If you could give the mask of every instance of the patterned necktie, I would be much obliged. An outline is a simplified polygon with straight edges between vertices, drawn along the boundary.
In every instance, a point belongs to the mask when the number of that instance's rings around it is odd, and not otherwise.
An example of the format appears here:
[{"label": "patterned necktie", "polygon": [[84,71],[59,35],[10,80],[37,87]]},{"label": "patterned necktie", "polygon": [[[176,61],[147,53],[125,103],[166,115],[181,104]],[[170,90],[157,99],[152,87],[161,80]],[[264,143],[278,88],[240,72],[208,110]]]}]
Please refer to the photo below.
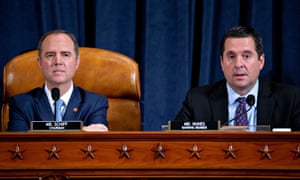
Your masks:
[{"label": "patterned necktie", "polygon": [[236,126],[247,126],[248,124],[247,116],[246,105],[246,98],[244,97],[240,97],[236,100],[240,103],[239,104],[236,110]]},{"label": "patterned necktie", "polygon": [[64,101],[60,99],[59,98],[56,102],[56,107],[55,105],[56,109],[56,121],[60,122],[61,120],[62,122],[62,115],[63,117],[62,112],[62,108],[64,104]]}]

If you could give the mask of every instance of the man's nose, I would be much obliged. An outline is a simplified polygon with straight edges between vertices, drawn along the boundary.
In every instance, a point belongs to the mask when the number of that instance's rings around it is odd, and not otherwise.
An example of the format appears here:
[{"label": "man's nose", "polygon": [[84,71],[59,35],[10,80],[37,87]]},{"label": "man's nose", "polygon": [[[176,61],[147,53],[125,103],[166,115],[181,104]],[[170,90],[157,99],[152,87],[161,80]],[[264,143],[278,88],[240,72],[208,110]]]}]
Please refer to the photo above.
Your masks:
[{"label": "man's nose", "polygon": [[237,58],[235,64],[236,67],[243,67],[244,66],[243,59],[241,56]]},{"label": "man's nose", "polygon": [[62,57],[59,55],[57,55],[54,60],[55,62],[55,64],[61,64],[62,62]]}]

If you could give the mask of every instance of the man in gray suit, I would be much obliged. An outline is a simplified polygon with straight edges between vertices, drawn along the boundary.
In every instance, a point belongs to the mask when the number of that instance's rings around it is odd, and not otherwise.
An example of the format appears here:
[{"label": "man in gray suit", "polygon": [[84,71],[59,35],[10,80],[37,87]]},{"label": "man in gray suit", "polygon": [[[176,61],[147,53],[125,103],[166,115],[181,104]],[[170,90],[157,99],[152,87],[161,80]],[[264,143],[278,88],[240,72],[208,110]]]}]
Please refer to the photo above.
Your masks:
[{"label": "man in gray suit", "polygon": [[63,30],[53,30],[41,37],[38,47],[38,55],[37,59],[41,70],[46,80],[43,87],[39,87],[28,92],[12,97],[9,102],[9,116],[8,131],[28,131],[30,126],[30,121],[49,121],[54,120],[55,102],[52,91],[54,89],[58,89],[60,93],[58,98],[62,100],[64,105],[62,109],[63,113],[62,121],[72,120],[83,121],[83,130],[90,131],[107,131],[107,117],[108,101],[106,97],[99,94],[92,93],[74,85],[72,79],[76,71],[79,66],[80,60],[78,49],[78,44],[73,34]]},{"label": "man in gray suit", "polygon": [[[258,32],[251,28],[240,26],[232,28],[225,33],[221,43],[220,56],[220,60],[225,79],[212,84],[200,87],[191,88],[188,92],[181,108],[175,118],[174,122],[208,122],[220,120],[222,125],[227,125],[236,126],[240,117],[246,115],[246,126],[269,125],[271,129],[276,128],[290,128],[294,131],[300,131],[300,90],[294,86],[281,84],[260,79],[259,75],[264,66],[265,60],[262,39]],[[239,105],[238,97],[250,98],[250,102],[246,103],[245,112],[236,115],[236,110]]]}]

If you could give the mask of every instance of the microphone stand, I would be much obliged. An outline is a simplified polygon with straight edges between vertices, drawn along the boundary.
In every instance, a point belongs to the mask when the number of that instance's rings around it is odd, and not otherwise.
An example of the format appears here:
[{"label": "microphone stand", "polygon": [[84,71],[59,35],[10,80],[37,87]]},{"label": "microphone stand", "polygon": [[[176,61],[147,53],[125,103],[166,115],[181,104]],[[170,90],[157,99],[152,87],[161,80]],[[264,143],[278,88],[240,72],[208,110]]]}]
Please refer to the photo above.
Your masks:
[{"label": "microphone stand", "polygon": [[57,121],[56,116],[57,112],[56,103],[57,105],[57,100],[55,100],[54,105],[54,121]]},{"label": "microphone stand", "polygon": [[60,90],[58,88],[55,88],[51,89],[51,94],[52,98],[54,101],[54,121],[58,120],[56,118],[56,116],[57,112],[55,111],[57,111],[56,106],[58,98],[59,100],[60,94]]}]

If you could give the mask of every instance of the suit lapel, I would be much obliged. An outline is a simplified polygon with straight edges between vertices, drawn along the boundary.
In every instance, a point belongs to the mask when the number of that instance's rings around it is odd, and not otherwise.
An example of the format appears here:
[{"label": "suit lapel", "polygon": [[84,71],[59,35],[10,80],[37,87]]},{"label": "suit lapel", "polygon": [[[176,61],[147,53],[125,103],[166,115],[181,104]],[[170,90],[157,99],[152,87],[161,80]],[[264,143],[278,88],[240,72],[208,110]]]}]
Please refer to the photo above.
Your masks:
[{"label": "suit lapel", "polygon": [[223,125],[228,119],[228,108],[227,110],[228,104],[227,91],[226,87],[226,83],[225,81],[221,81],[221,83],[217,85],[219,87],[216,87],[214,91],[210,94],[211,103],[212,119],[216,121],[219,120],[220,120]]},{"label": "suit lapel", "polygon": [[273,114],[275,106],[275,102],[273,98],[271,98],[272,91],[271,90],[271,86],[268,82],[261,80],[260,80],[258,97],[257,108],[257,125],[265,125],[270,124],[270,120],[273,118]]},{"label": "suit lapel", "polygon": [[79,114],[79,111],[81,107],[81,103],[82,101],[79,89],[77,88],[79,87],[74,86],[74,88],[72,94],[68,103],[68,105],[63,119],[72,120],[80,119],[78,118]]},{"label": "suit lapel", "polygon": [[[38,116],[40,120],[49,121],[51,121],[55,119],[54,115],[51,109],[51,107],[49,103],[46,95],[43,88],[41,88],[37,93],[35,96],[35,103],[36,101],[34,108],[34,112],[36,112],[35,118],[36,117]],[[35,120],[39,120],[37,119],[32,119]]]}]

